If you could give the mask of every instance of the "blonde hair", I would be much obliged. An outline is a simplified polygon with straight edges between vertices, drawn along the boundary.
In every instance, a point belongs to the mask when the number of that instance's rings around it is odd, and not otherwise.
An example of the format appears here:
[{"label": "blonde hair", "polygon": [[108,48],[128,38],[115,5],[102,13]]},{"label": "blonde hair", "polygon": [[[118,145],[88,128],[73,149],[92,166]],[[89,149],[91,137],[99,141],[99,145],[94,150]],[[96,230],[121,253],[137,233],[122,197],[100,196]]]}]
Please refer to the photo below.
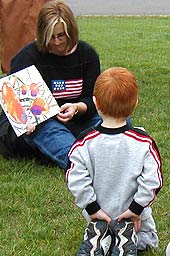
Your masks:
[{"label": "blonde hair", "polygon": [[131,115],[137,103],[138,99],[138,87],[136,79],[133,73],[132,73],[125,68],[118,67],[116,68],[110,68],[101,73],[97,79],[95,84],[94,91],[93,95],[94,94],[99,109],[103,114],[111,116],[117,118],[126,118]]},{"label": "blonde hair", "polygon": [[50,1],[45,4],[40,11],[38,18],[37,27],[37,45],[40,51],[45,52],[49,51],[48,50],[48,45],[51,39],[54,29],[55,25],[59,22],[63,23],[65,32],[67,37],[67,42],[68,51],[69,51],[77,44],[78,40],[78,28],[75,17],[68,5],[66,5],[63,1],[59,1],[53,0],[55,1]]}]

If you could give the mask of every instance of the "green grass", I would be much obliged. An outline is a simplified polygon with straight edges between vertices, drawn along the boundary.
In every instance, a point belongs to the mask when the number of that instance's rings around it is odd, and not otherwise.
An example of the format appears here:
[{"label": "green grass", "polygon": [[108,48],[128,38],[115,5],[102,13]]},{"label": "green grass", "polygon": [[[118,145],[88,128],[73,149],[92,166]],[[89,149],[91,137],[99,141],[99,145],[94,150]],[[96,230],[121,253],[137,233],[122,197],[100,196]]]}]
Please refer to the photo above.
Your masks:
[{"label": "green grass", "polygon": [[[170,38],[170,17],[79,17],[78,20],[80,28],[80,38],[87,41],[93,45],[100,55],[102,70],[112,66],[121,66],[126,67],[135,73],[138,80],[140,91],[139,104],[135,112],[132,117],[134,125],[139,126],[144,126],[147,131],[154,137],[157,143],[162,157],[164,178],[164,186],[153,206],[154,215],[160,240],[159,248],[154,252],[144,254],[161,256],[165,255],[165,248],[170,238],[170,177],[169,173],[170,167],[169,153],[170,139],[169,133],[170,129],[169,113],[170,111],[170,91],[169,87],[170,79],[170,74],[169,70],[170,64],[169,44]],[[0,202],[0,255],[5,256],[75,256],[82,238],[83,231],[86,225],[85,221],[81,215],[81,211],[74,205],[73,199],[67,189],[63,172],[59,168],[50,166],[41,166],[32,160],[14,161],[16,160],[7,161],[0,157],[0,185],[1,189]]]}]

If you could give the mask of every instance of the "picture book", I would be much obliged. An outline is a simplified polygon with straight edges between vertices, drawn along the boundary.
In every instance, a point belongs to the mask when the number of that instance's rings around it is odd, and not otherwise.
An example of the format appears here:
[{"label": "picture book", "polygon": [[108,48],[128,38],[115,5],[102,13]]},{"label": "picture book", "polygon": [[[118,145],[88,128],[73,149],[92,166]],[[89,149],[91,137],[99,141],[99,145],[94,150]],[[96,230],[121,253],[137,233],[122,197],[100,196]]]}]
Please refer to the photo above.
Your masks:
[{"label": "picture book", "polygon": [[27,130],[28,125],[32,124],[37,125],[53,116],[57,115],[59,113],[60,109],[56,101],[48,87],[36,67],[33,65],[15,73],[11,74],[0,79],[0,102],[1,106],[10,122],[17,136],[24,134]]}]

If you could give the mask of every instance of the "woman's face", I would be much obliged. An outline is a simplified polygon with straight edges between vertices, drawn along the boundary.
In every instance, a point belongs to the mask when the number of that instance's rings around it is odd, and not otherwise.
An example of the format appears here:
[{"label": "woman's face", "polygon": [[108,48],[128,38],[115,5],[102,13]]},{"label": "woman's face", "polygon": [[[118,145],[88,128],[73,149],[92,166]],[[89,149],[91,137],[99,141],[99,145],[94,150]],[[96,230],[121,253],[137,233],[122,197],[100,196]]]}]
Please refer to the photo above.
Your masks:
[{"label": "woman's face", "polygon": [[66,54],[67,52],[67,40],[68,40],[65,32],[63,23],[62,22],[58,22],[55,26],[54,29],[53,34],[48,46],[50,52],[54,54],[59,55],[61,56]]}]

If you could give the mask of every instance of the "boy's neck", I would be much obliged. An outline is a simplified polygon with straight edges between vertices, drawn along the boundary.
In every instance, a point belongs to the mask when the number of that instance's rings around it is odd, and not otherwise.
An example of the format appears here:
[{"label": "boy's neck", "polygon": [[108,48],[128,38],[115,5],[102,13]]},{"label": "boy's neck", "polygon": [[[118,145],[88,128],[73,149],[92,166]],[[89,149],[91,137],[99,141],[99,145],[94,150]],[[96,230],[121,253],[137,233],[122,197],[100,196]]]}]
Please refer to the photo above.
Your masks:
[{"label": "boy's neck", "polygon": [[108,128],[118,128],[123,126],[126,125],[127,121],[126,123],[126,119],[122,118],[119,118],[119,119],[108,116],[106,117],[107,116],[103,117],[103,121],[101,125],[102,126]]}]

